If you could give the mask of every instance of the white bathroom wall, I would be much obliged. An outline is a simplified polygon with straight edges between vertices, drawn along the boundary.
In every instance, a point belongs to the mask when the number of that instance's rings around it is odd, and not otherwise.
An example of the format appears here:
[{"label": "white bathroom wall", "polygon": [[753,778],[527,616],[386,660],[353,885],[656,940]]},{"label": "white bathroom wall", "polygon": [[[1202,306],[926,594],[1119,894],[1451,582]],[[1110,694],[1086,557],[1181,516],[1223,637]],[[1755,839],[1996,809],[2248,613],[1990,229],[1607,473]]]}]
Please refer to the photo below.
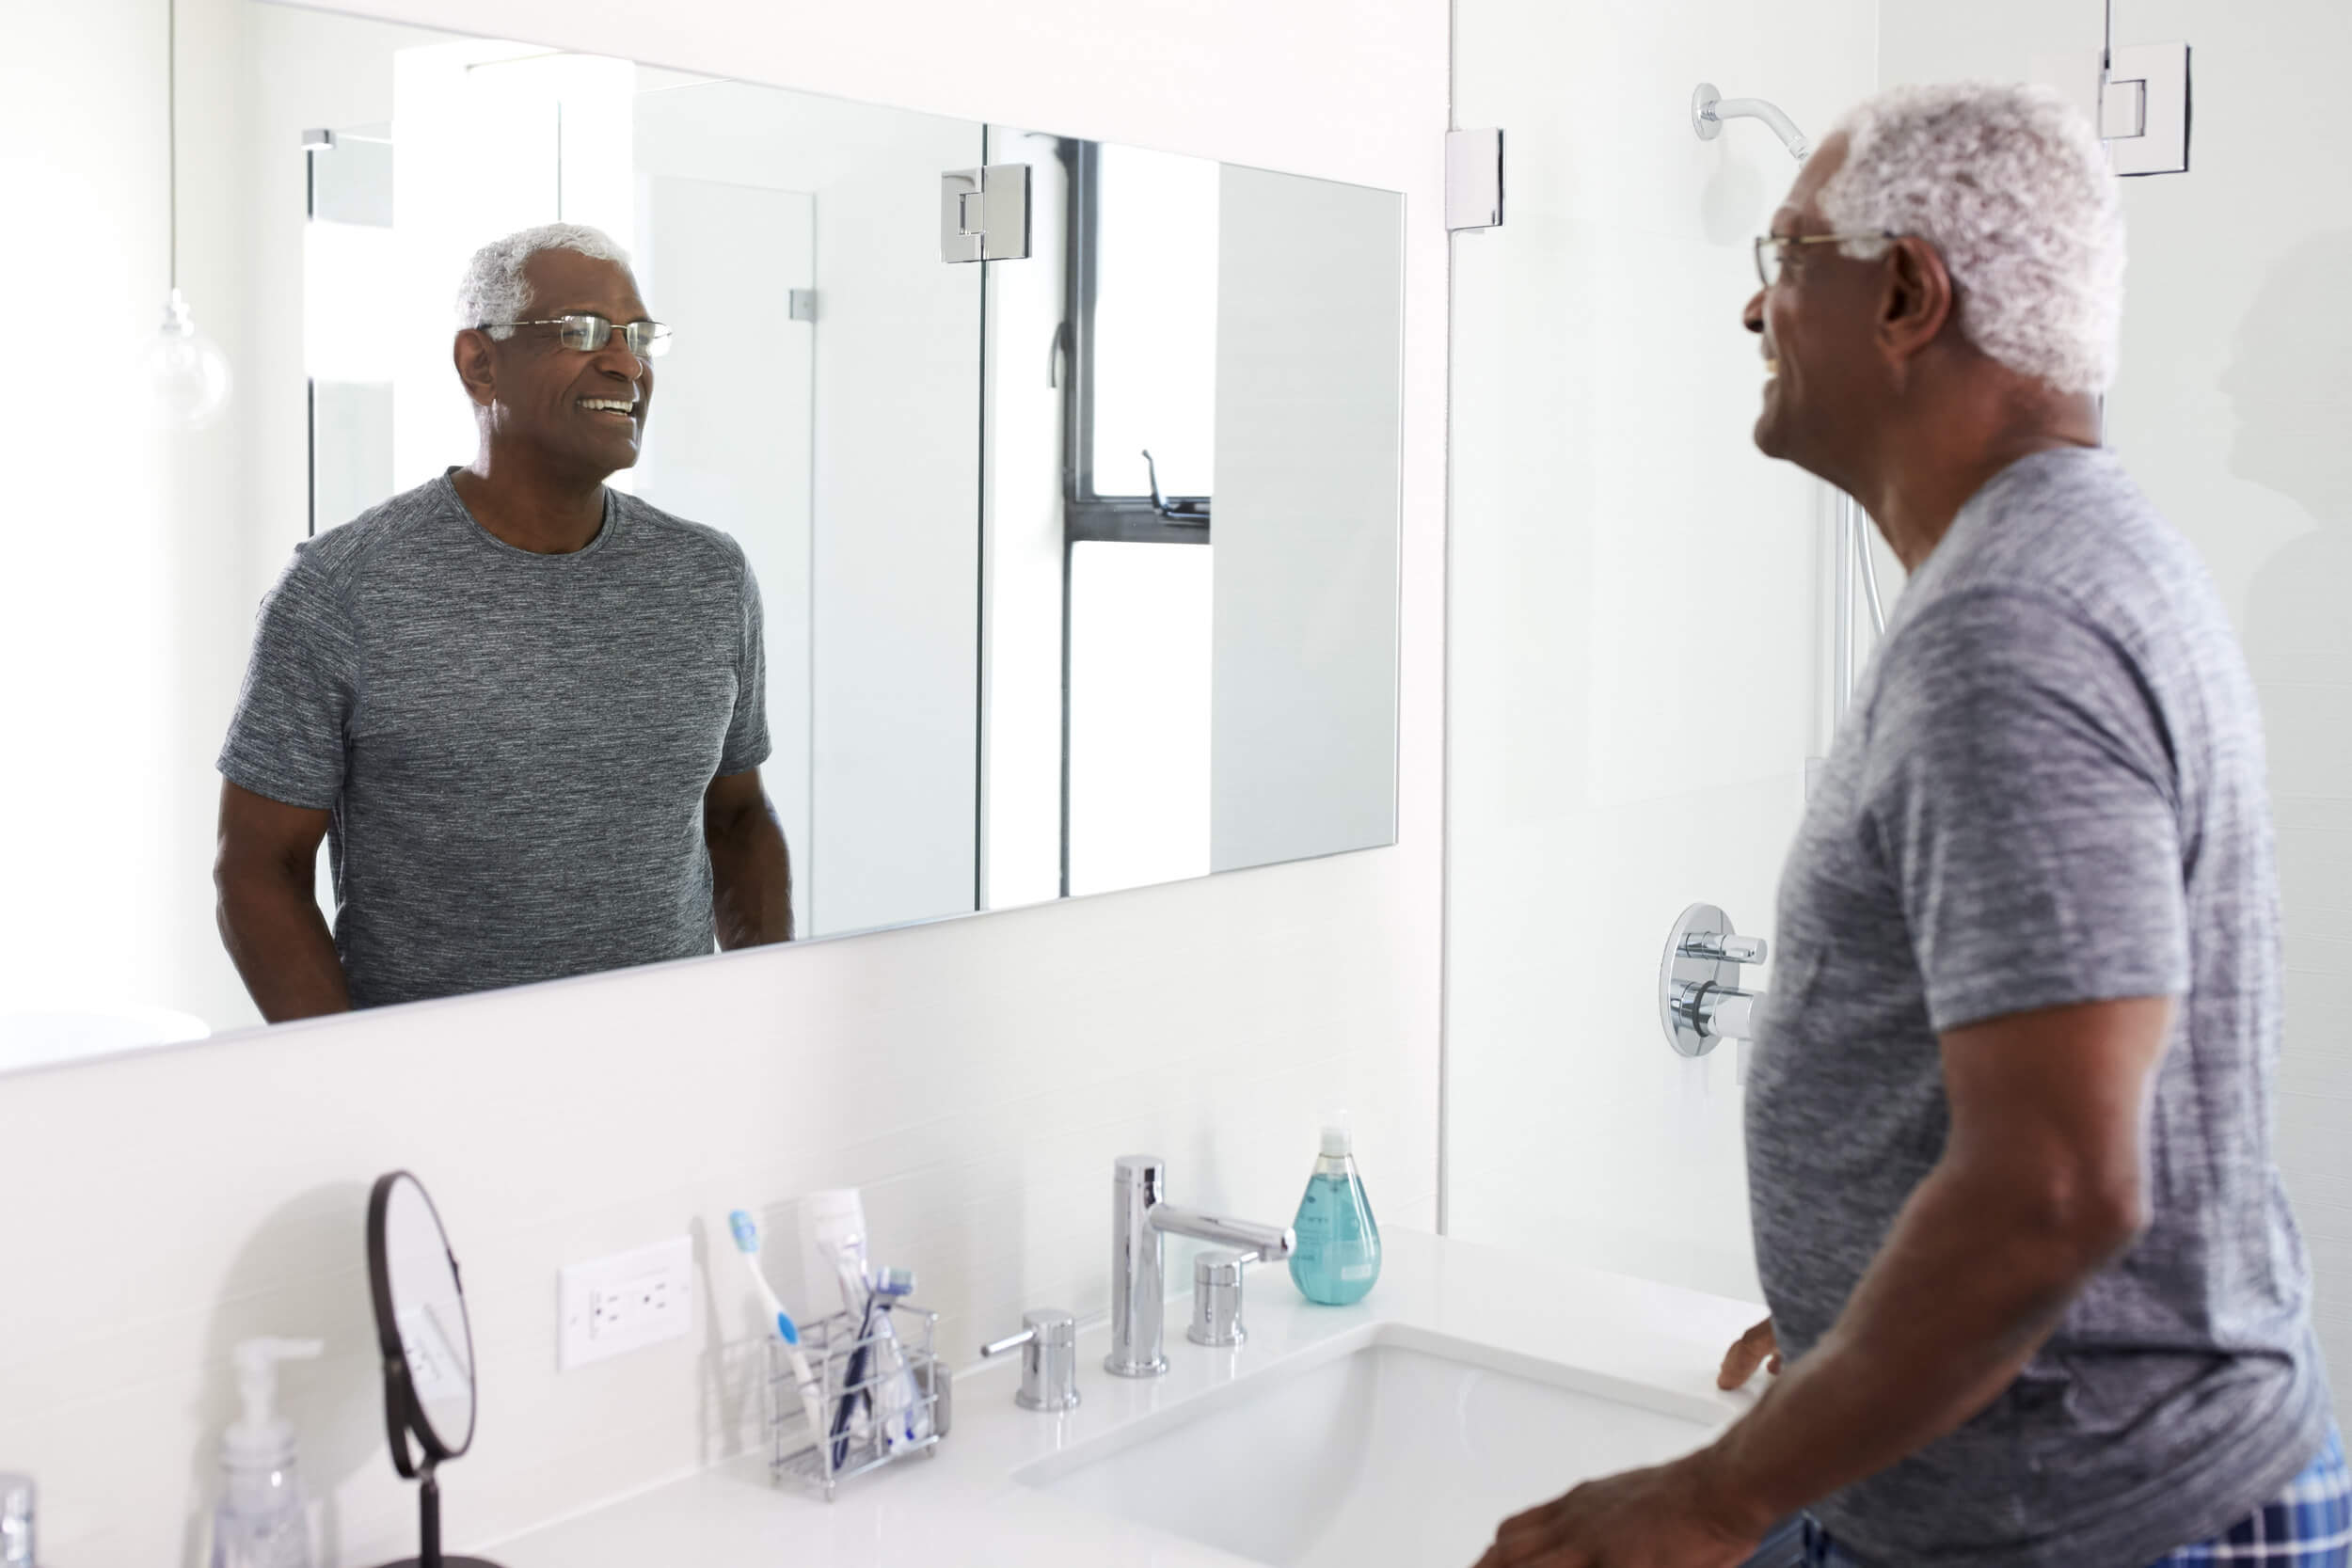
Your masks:
[{"label": "white bathroom wall", "polygon": [[[2107,404],[2107,437],[2160,508],[2198,546],[2235,620],[2258,685],[2267,737],[2281,887],[2287,1006],[2280,1084],[2278,1153],[2313,1260],[2316,1316],[2343,1405],[2352,1361],[2352,1155],[2343,1136],[2344,1097],[2352,1091],[2352,1022],[2340,1002],[2352,969],[2352,169],[2306,110],[2336,91],[2339,62],[2352,54],[2352,13],[2336,0],[2283,0],[2251,10],[2209,0],[2117,0],[2113,23],[2117,46],[2185,39],[2192,47],[2193,127],[2189,173],[2124,181],[2130,252],[2120,377]],[[2103,16],[2094,0],[2073,0],[2062,11],[2016,6],[1959,41],[1923,0],[1883,0],[1888,21],[1881,65],[1888,80],[2035,73],[2031,55],[2097,53]]]},{"label": "white bathroom wall", "polygon": [[[1373,1194],[1389,1224],[1430,1224],[1436,1195],[1444,248],[1435,215],[1446,94],[1443,6],[1192,0],[1105,12],[1080,0],[1039,0],[1009,39],[997,16],[952,4],[791,11],[709,0],[623,11],[523,0],[379,0],[375,13],[1259,165],[1406,191],[1401,837],[1397,847],[826,944],[716,958],[246,1036],[212,1046],[0,1080],[0,1456],[41,1477],[47,1555],[87,1568],[199,1562],[217,1430],[233,1412],[224,1356],[231,1339],[262,1329],[326,1334],[330,1357],[288,1377],[330,1564],[366,1565],[410,1547],[411,1500],[383,1454],[358,1269],[365,1183],[394,1164],[419,1171],[449,1217],[478,1315],[486,1394],[479,1445],[444,1478],[453,1544],[476,1544],[699,1465],[722,1450],[750,1413],[713,1347],[746,1323],[723,1238],[723,1211],[747,1204],[777,1228],[794,1194],[845,1180],[866,1187],[877,1240],[919,1273],[957,1360],[1030,1305],[1105,1301],[1104,1167],[1118,1152],[1157,1148],[1180,1196],[1278,1219],[1296,1202],[1316,1119],[1335,1099],[1352,1101]],[[0,93],[0,148],[38,243],[0,248],[56,318],[142,331],[160,286],[159,48],[144,2],[40,8]],[[163,541],[199,556],[232,548],[245,434],[192,444],[201,482],[149,493],[126,483],[170,454],[115,425],[87,426],[113,388],[95,352],[47,370],[61,396],[29,401],[27,450],[79,455],[77,467],[24,465],[12,559],[65,581]],[[553,1371],[557,1265],[692,1229],[720,1287],[691,1339],[565,1375]],[[183,103],[209,129],[184,153],[199,308],[233,282],[221,141],[244,67],[205,27],[230,25],[216,0],[183,0]],[[46,642],[8,669],[10,701],[50,702],[26,674],[71,651]]]},{"label": "white bathroom wall", "polygon": [[1820,489],[1810,479],[1757,456],[1749,441],[1762,370],[1739,313],[1756,285],[1749,251],[1796,169],[1777,140],[1753,121],[1702,143],[1688,118],[1694,84],[1772,99],[1815,134],[1872,84],[1875,8],[1869,0],[1688,0],[1670,6],[1460,0],[1455,31],[1455,122],[1506,128],[1506,224],[1454,240],[1448,820],[1447,1214],[1451,1232],[1728,1293],[1755,1294],[1733,1052],[1689,1063],[1671,1054],[1659,1026],[1656,974],[1670,923],[1690,901],[1720,903],[1742,931],[1769,933],[1777,868],[1801,810],[1804,756],[1818,721]]}]

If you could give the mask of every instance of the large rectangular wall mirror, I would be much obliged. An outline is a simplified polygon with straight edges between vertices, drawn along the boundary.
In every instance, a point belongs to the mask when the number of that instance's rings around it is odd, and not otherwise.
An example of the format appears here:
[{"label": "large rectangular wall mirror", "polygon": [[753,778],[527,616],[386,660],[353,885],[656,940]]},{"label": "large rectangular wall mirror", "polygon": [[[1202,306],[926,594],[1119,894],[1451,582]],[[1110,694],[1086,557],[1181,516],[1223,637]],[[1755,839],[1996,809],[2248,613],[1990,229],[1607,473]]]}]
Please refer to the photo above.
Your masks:
[{"label": "large rectangular wall mirror", "polygon": [[[49,840],[74,810],[72,780],[10,779],[12,898],[41,909],[43,878],[110,887],[124,940],[103,944],[74,920],[20,922],[0,981],[0,1070],[260,1022],[250,973],[270,940],[246,933],[243,980],[218,929],[212,876],[225,736],[262,805],[321,814],[313,897],[361,1005],[443,995],[777,938],[779,886],[735,873],[707,785],[753,763],[788,867],[792,938],[822,938],[1391,844],[1395,820],[1403,198],[1381,190],[251,1],[230,8],[242,77],[230,203],[188,227],[215,247],[212,311],[237,388],[210,442],[215,536],[135,567],[153,625],[123,638],[113,666],[27,672],[42,754],[103,756],[126,712],[172,715],[131,831],[66,854]],[[540,224],[589,225],[628,253],[628,278],[666,341],[570,326],[593,296],[533,298],[485,363],[643,369],[645,389],[599,404],[499,382],[498,440],[538,440],[538,417],[637,425],[587,551],[628,546],[648,578],[530,576],[494,514],[588,448],[510,445],[485,482],[483,404],[462,379],[458,286],[479,246]],[[0,610],[85,626],[125,602],[120,576],[96,573],[0,590]],[[687,936],[656,952],[566,937],[566,923],[631,928],[633,897]],[[497,557],[407,552],[421,497]]]}]

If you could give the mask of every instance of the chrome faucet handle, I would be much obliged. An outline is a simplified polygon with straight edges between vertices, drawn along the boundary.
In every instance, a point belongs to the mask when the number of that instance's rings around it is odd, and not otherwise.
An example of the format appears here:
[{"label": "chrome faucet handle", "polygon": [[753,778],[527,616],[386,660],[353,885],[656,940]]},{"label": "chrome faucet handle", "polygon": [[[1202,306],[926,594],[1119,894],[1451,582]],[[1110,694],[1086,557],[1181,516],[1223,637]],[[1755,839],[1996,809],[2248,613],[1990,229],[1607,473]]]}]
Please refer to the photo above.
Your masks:
[{"label": "chrome faucet handle", "polygon": [[981,1357],[990,1358],[1023,1350],[1022,1381],[1015,1403],[1025,1409],[1055,1412],[1075,1409],[1081,1402],[1076,1384],[1076,1327],[1074,1314],[1065,1309],[1046,1308],[1025,1313],[1024,1331],[981,1347]]},{"label": "chrome faucet handle", "polygon": [[1215,1251],[1199,1254],[1194,1262],[1194,1301],[1192,1318],[1186,1337],[1192,1343],[1211,1347],[1229,1347],[1242,1345],[1247,1337],[1242,1319],[1244,1301],[1244,1272],[1246,1265],[1262,1258],[1257,1252]]},{"label": "chrome faucet handle", "polygon": [[1761,964],[1768,955],[1765,939],[1741,937],[1726,932],[1693,931],[1683,938],[1678,952],[1685,957],[1739,964]]}]

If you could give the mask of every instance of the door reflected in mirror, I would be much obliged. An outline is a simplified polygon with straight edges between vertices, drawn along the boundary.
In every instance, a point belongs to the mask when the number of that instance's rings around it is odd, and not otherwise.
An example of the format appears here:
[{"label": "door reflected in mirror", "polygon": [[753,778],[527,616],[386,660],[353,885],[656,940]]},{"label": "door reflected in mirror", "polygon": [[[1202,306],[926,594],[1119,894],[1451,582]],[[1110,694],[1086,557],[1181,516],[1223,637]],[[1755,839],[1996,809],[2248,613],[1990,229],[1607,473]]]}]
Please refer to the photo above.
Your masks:
[{"label": "door reflected in mirror", "polygon": [[[252,176],[208,230],[240,400],[217,437],[240,455],[212,483],[161,499],[186,547],[0,587],[0,604],[62,656],[43,673],[33,726],[56,754],[103,755],[126,703],[151,716],[154,755],[120,781],[5,784],[19,825],[102,810],[145,824],[93,845],[18,828],[0,1070],[158,1039],[882,927],[1391,844],[1395,836],[1401,198],[1391,192],[247,0],[229,47],[249,74],[239,150]],[[1024,260],[942,261],[941,182],[952,170],[1026,180],[1029,253]]]}]

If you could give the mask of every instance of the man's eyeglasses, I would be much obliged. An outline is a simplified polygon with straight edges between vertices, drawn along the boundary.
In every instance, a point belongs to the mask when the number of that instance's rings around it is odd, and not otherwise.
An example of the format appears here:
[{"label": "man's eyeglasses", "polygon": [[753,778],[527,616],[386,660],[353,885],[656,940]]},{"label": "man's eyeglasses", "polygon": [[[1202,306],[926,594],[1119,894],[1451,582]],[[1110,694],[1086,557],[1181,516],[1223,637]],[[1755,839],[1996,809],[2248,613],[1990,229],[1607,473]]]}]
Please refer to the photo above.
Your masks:
[{"label": "man's eyeglasses", "polygon": [[[559,341],[564,347],[592,353],[607,345],[615,330],[621,332],[630,353],[643,361],[667,353],[672,340],[672,329],[668,325],[645,319],[619,325],[596,313],[578,313],[556,318],[501,324],[516,326],[553,325],[559,328]],[[493,324],[481,324],[477,329],[488,330]]]},{"label": "man's eyeglasses", "polygon": [[1756,237],[1753,245],[1757,276],[1765,288],[1772,288],[1780,280],[1792,246],[1871,240],[1890,240],[1899,237],[1891,230],[1811,235],[1786,235],[1769,234]]}]

